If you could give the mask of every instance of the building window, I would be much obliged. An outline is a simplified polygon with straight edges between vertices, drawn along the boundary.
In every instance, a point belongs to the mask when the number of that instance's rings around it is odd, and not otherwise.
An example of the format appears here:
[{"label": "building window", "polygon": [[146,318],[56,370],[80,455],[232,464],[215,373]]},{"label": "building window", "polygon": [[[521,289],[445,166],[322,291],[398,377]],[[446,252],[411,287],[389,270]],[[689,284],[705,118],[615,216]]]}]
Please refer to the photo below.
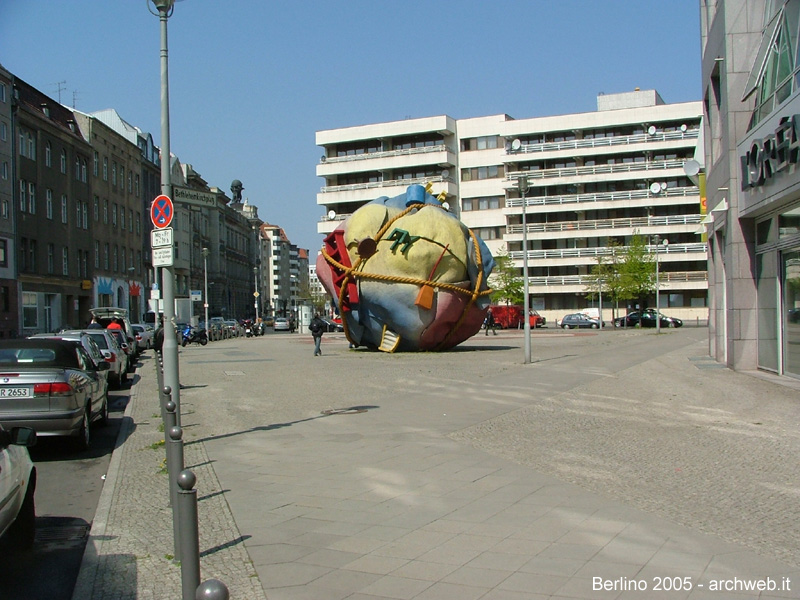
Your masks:
[{"label": "building window", "polygon": [[82,211],[82,227],[84,230],[88,230],[89,223],[88,212],[88,203],[84,201],[81,205]]},{"label": "building window", "polygon": [[0,239],[0,267],[8,267],[8,260],[7,251],[8,239]]},{"label": "building window", "polygon": [[139,174],[135,175],[134,184],[134,191],[137,198],[138,198],[140,194],[140,191]]},{"label": "building window", "polygon": [[93,176],[97,177],[99,173],[99,154],[96,150],[94,153],[93,160]]},{"label": "building window", "polygon": [[126,216],[124,207],[122,207],[120,211],[120,226],[123,231],[125,228],[125,218]]},{"label": "building window", "polygon": [[51,189],[46,189],[46,218],[52,221],[53,217],[53,193]]},{"label": "building window", "polygon": [[36,188],[35,183],[31,182],[28,187],[28,205],[30,214],[36,214]]},{"label": "building window", "polygon": [[76,228],[80,229],[81,225],[81,202],[78,200],[76,200]]},{"label": "building window", "polygon": [[10,311],[10,291],[9,286],[2,286],[0,289],[0,310],[6,313]]},{"label": "building window", "polygon": [[503,208],[505,205],[505,201],[504,197],[491,196],[493,197],[465,198],[462,202],[462,211],[488,210]]},{"label": "building window", "polygon": [[20,180],[19,185],[19,196],[20,212],[25,212],[27,204],[27,184],[24,180]]},{"label": "building window", "polygon": [[29,245],[29,269],[32,273],[36,271],[36,263],[37,245],[36,240],[30,240]]},{"label": "building window", "polygon": [[97,222],[99,218],[99,198],[98,196],[94,196],[93,203],[93,218],[94,222]]},{"label": "building window", "polygon": [[133,214],[133,210],[129,208],[129,232],[133,233],[133,220],[134,222]]},{"label": "building window", "polygon": [[54,274],[54,244],[49,243],[47,249],[47,274]]},{"label": "building window", "polygon": [[4,122],[0,122],[0,140],[5,141],[7,141],[8,129],[6,122],[2,121]]},{"label": "building window", "polygon": [[3,103],[7,102],[7,93],[6,84],[2,83],[4,84],[0,84],[0,102],[4,102]]},{"label": "building window", "polygon": [[62,195],[61,202],[61,219],[63,224],[68,224],[68,201],[66,195]]},{"label": "building window", "polygon": [[112,214],[112,223],[113,227],[116,227],[118,222],[118,207],[117,203],[113,203]]},{"label": "building window", "polygon": [[119,271],[119,253],[118,246],[115,244],[113,248],[113,269],[114,273]]},{"label": "building window", "polygon": [[81,159],[81,180],[83,183],[87,183],[87,166],[86,161],[85,159]]},{"label": "building window", "polygon": [[1,175],[3,180],[8,180],[9,176],[9,163],[5,160],[2,164],[2,168]]},{"label": "building window", "polygon": [[109,270],[110,248],[109,243],[105,243],[104,248],[104,258],[103,262],[104,268],[107,272]]},{"label": "building window", "polygon": [[28,245],[27,242],[27,238],[22,237],[20,240],[19,264],[19,268],[20,272],[27,271],[27,261],[26,261]]},{"label": "building window", "polygon": [[116,186],[117,184],[117,165],[116,161],[112,161],[112,172],[111,170],[112,177],[112,186]]},{"label": "building window", "polygon": [[27,137],[28,145],[28,157],[32,160],[36,161],[36,147],[35,140],[29,132]]},{"label": "building window", "polygon": [[67,248],[63,246],[62,253],[62,273],[65,277],[69,275],[69,253]]},{"label": "building window", "polygon": [[52,168],[52,145],[50,141],[47,141],[45,148],[45,163],[47,167]]},{"label": "building window", "polygon": [[66,174],[67,170],[67,161],[66,152],[63,148],[61,151],[60,158],[60,166],[61,172],[62,174]]},{"label": "building window", "polygon": [[22,296],[23,312],[23,328],[36,328],[38,325],[38,295],[33,292],[23,292]]},{"label": "building window", "polygon": [[103,222],[104,224],[108,224],[109,203],[108,199],[104,199],[103,212]]},{"label": "building window", "polygon": [[97,239],[94,242],[94,268],[99,270],[100,264],[100,243]]},{"label": "building window", "polygon": [[0,214],[1,214],[3,218],[8,219],[9,217],[9,204],[8,200],[4,199],[0,203]]}]

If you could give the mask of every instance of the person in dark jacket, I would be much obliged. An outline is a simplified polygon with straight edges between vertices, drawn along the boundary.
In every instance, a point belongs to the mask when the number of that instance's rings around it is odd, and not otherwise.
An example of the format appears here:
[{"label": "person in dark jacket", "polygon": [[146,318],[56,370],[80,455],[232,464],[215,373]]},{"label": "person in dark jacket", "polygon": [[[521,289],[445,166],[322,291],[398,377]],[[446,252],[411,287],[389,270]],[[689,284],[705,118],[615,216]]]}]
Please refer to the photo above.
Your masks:
[{"label": "person in dark jacket", "polygon": [[323,333],[325,329],[325,323],[321,319],[319,314],[317,312],[309,325],[309,329],[314,339],[315,345],[314,356],[319,356],[322,354],[320,346]]},{"label": "person in dark jacket", "polygon": [[93,317],[90,323],[87,328],[88,329],[103,329],[102,325],[99,321],[97,317]]},{"label": "person in dark jacket", "polygon": [[488,335],[489,330],[491,329],[494,335],[497,335],[495,328],[496,325],[493,313],[491,307],[487,310],[486,321],[486,326],[485,335],[489,336]]}]

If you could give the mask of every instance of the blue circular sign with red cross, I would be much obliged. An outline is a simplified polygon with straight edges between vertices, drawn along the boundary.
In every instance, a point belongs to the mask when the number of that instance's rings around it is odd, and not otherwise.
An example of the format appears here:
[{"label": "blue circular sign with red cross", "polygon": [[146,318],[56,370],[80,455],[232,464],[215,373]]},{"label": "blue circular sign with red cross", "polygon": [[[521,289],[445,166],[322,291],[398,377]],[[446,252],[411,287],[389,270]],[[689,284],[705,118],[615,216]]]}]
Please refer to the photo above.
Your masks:
[{"label": "blue circular sign with red cross", "polygon": [[172,201],[167,195],[158,195],[153,201],[151,205],[150,214],[152,222],[155,227],[160,229],[168,227],[170,225],[174,215],[174,209]]}]

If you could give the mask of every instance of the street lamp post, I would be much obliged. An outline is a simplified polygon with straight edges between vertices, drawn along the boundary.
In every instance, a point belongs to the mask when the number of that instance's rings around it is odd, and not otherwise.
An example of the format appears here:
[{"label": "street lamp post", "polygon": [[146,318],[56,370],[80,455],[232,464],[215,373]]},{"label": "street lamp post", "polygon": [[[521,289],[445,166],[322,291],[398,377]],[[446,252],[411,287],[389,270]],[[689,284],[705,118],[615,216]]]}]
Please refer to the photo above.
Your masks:
[{"label": "street lamp post", "polygon": [[527,210],[526,195],[529,189],[528,177],[524,175],[517,178],[517,184],[522,201],[522,205],[523,273],[523,277],[524,287],[523,291],[524,301],[524,364],[531,364],[530,316],[529,318],[529,286],[528,263],[527,234],[527,229],[526,214]]},{"label": "street lamp post", "polygon": [[661,244],[665,246],[669,243],[667,239],[661,240],[660,236],[657,233],[654,238],[656,248],[655,265],[655,279],[656,313],[656,333],[660,334],[661,325],[660,320],[660,300],[659,267],[659,252]]},{"label": "street lamp post", "polygon": [[208,278],[207,259],[210,253],[208,247],[202,247],[202,254],[204,261],[204,326],[208,334],[209,332],[209,309],[208,286]]},{"label": "street lamp post", "polygon": [[253,268],[254,278],[254,297],[255,319],[255,323],[257,323],[259,318],[259,314],[258,305],[259,301],[258,280],[258,268],[257,266]]},{"label": "street lamp post", "polygon": [[[161,107],[161,156],[160,161],[162,194],[172,199],[170,134],[169,123],[169,95],[167,22],[173,11],[175,0],[150,0],[157,10],[160,21]],[[181,425],[179,370],[178,357],[178,346],[175,328],[175,282],[174,267],[170,265],[161,268],[163,290],[164,334],[162,353],[164,380],[165,385],[171,388],[172,400],[176,405],[176,414],[177,426]]]}]

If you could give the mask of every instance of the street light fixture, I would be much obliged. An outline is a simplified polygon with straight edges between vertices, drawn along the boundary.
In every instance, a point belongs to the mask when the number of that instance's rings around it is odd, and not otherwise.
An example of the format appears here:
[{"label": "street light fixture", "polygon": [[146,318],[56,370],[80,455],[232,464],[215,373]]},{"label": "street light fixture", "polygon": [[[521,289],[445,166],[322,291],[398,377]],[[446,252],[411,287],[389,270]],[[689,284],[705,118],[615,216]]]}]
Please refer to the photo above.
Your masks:
[{"label": "street light fixture", "polygon": [[208,278],[207,259],[210,253],[209,249],[206,247],[202,247],[202,254],[204,261],[204,326],[208,334],[209,332],[209,309],[208,286]]},{"label": "street light fixture", "polygon": [[529,185],[527,175],[522,175],[517,178],[517,184],[522,201],[523,261],[523,276],[524,288],[523,292],[524,300],[524,364],[529,364],[531,360],[530,321],[529,312],[529,286],[528,263],[527,236],[527,227],[526,214],[527,210],[526,195],[529,189]]}]

